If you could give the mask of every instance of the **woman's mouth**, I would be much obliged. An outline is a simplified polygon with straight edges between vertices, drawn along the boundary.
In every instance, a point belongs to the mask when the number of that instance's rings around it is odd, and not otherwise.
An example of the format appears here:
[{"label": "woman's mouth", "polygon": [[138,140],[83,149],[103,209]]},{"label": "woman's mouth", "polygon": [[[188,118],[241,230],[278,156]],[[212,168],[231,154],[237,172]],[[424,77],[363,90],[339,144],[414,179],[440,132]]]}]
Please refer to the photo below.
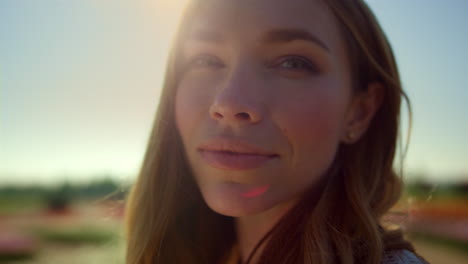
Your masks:
[{"label": "woman's mouth", "polygon": [[207,162],[211,166],[219,169],[228,170],[246,170],[258,168],[267,162],[279,157],[279,155],[244,141],[229,139],[219,139],[215,140],[212,140],[200,146],[198,150],[203,160]]},{"label": "woman's mouth", "polygon": [[256,154],[240,153],[224,151],[200,150],[201,157],[211,166],[219,169],[230,170],[245,170],[257,168],[261,166],[265,163],[277,157],[277,155],[264,155]]}]

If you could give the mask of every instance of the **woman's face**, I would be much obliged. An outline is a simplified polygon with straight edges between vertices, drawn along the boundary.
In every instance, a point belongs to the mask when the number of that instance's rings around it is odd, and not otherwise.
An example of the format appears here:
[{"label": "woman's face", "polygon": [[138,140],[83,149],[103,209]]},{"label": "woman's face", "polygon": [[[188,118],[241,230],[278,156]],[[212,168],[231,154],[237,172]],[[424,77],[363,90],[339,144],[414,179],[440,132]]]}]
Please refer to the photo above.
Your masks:
[{"label": "woman's face", "polygon": [[182,64],[184,68],[177,90],[175,110],[177,126],[183,142],[186,154],[203,197],[210,208],[221,214],[232,216],[240,216],[256,214],[294,201],[322,177],[330,166],[346,129],[353,103],[350,70],[344,42],[340,35],[337,22],[328,8],[321,1],[305,0],[231,0],[225,1],[205,0],[197,11],[182,42]]}]

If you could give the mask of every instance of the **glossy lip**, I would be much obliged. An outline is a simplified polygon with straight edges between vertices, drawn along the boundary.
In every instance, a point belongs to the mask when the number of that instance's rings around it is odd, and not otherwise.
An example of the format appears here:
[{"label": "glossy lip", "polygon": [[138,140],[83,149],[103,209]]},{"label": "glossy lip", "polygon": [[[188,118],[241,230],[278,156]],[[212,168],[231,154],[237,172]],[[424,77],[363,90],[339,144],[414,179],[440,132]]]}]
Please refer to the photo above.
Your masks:
[{"label": "glossy lip", "polygon": [[197,149],[204,160],[213,167],[226,170],[242,170],[253,169],[261,166],[268,161],[279,157],[279,155],[273,152],[250,143],[244,140],[229,138],[215,138],[200,145]]}]

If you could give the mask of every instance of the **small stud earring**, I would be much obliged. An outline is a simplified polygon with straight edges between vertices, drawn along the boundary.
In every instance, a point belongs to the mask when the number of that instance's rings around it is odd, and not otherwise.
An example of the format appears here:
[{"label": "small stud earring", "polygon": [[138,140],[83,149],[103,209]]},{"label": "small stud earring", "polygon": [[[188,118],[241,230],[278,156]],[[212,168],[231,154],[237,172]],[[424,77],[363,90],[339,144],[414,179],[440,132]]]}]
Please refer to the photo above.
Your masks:
[{"label": "small stud earring", "polygon": [[350,130],[347,134],[348,139],[352,141],[353,139],[354,141],[355,134],[351,131]]}]

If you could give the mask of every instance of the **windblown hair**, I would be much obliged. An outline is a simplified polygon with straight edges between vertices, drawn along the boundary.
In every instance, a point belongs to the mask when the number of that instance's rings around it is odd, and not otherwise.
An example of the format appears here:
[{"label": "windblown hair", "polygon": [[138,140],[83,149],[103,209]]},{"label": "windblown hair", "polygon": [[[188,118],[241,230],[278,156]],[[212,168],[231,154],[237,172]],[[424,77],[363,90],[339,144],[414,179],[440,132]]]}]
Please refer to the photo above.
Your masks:
[{"label": "windblown hair", "polygon": [[[393,167],[399,133],[400,105],[403,98],[409,106],[409,100],[402,89],[395,59],[390,45],[372,12],[362,0],[325,0],[324,2],[336,17],[350,57],[354,92],[359,93],[366,89],[369,83],[380,82],[384,87],[384,95],[382,103],[367,131],[359,141],[350,145],[340,144],[337,154],[319,194],[312,191],[306,194],[300,202],[285,215],[274,229],[262,253],[259,263],[317,263],[321,264],[336,263],[379,263],[385,250],[405,248],[411,250],[411,245],[403,240],[401,233],[387,230],[381,226],[381,218],[399,199],[401,191],[401,180]],[[175,122],[174,108],[176,89],[181,72],[178,62],[180,41],[194,12],[189,6],[174,41],[174,45],[169,57],[161,100],[139,176],[128,198],[126,212],[127,238],[127,264],[154,263],[214,264],[221,263],[236,242],[233,218],[217,214],[207,207],[199,191],[187,162]]]}]

